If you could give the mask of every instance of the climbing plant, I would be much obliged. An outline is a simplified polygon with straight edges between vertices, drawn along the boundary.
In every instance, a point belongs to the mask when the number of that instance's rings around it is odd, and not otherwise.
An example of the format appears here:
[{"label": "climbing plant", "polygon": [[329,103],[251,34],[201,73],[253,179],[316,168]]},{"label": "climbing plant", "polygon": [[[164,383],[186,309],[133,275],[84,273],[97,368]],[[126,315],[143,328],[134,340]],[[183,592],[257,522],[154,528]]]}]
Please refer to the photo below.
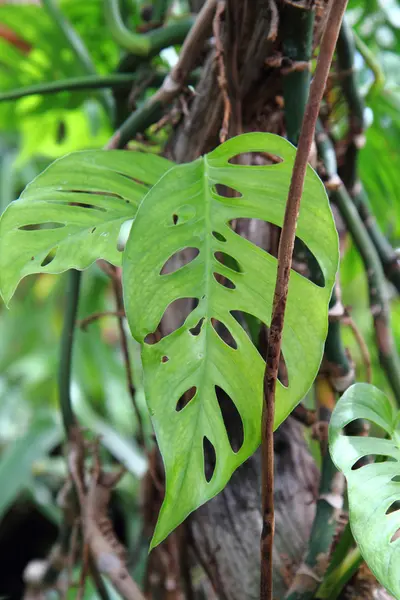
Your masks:
[{"label": "climbing plant", "polygon": [[[277,259],[237,234],[232,226],[236,219],[260,219],[278,226],[282,224],[295,154],[292,144],[272,134],[254,133],[232,138],[204,157],[186,165],[172,167],[169,162],[152,154],[119,152],[80,152],[58,160],[26,187],[20,199],[8,207],[0,221],[0,290],[7,303],[21,277],[34,272],[59,273],[69,268],[82,269],[101,257],[116,265],[122,263],[117,241],[122,224],[133,218],[126,249],[123,253],[123,288],[128,321],[134,337],[142,344],[146,399],[165,464],[167,481],[165,499],[152,544],[159,543],[190,513],[225,487],[234,470],[254,452],[261,440],[261,415],[265,364],[249,334],[244,314],[269,326]],[[324,187],[310,166],[305,179],[303,206],[296,235],[314,256],[321,272],[319,285],[294,272],[291,277],[283,349],[288,382],[278,382],[275,419],[276,428],[309,390],[321,361],[327,328],[327,310],[338,262],[337,235]],[[168,305],[184,297],[198,303],[179,328],[156,343],[148,344],[148,336],[158,331],[158,325]],[[219,389],[229,397],[243,424],[243,441],[232,449],[218,399]],[[234,157],[249,152],[269,152],[275,163],[258,167],[235,164]],[[164,272],[174,255],[189,249],[196,251],[189,264]],[[205,456],[207,443],[214,453],[213,473],[206,473]]]}]

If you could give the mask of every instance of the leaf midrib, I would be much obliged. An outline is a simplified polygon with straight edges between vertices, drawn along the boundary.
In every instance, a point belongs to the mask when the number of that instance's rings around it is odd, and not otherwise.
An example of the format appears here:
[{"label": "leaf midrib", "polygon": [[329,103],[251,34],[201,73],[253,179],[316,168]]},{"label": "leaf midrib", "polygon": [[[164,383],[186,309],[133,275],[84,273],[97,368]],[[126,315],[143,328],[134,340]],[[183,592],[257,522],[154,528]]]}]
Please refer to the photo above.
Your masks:
[{"label": "leaf midrib", "polygon": [[[206,159],[204,156],[202,160],[203,164],[202,175],[203,195],[205,203],[204,217],[206,234],[204,238],[204,246],[205,258],[204,262],[205,276],[204,280],[205,284],[204,296],[206,309],[204,316],[205,320],[204,324],[205,330],[202,346],[202,363],[199,372],[199,390],[201,385],[205,380],[204,373],[208,360],[207,349],[211,324],[210,321],[209,304],[209,300],[211,261],[210,255],[211,251],[210,234],[211,236],[211,200],[209,192],[207,165]],[[199,401],[196,420],[193,425],[193,430],[197,432],[199,421],[204,409],[203,402]],[[180,483],[179,494],[184,485],[189,467],[190,461],[187,461],[184,473]],[[193,447],[195,440],[195,435],[192,435],[189,453],[190,457],[193,452]]]}]

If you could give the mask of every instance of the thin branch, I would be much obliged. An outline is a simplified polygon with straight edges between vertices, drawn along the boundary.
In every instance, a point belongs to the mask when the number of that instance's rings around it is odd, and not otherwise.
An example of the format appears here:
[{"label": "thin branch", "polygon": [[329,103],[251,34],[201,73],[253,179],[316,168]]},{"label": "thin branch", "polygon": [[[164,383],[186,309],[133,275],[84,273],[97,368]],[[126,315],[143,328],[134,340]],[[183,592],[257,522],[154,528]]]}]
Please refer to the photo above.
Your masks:
[{"label": "thin branch", "polygon": [[390,309],[384,272],[376,249],[351,198],[337,173],[335,152],[332,143],[325,131],[320,130],[317,137],[317,145],[324,164],[328,179],[326,185],[330,192],[331,201],[336,204],[348,230],[363,261],[368,285],[370,309],[374,324],[376,341],[380,363],[392,388],[396,400],[400,404],[400,362],[390,325]]},{"label": "thin branch", "polygon": [[203,47],[205,39],[211,31],[217,0],[207,0],[197,17],[195,22],[184,42],[176,65],[165,79],[160,89],[125,121],[115,133],[108,144],[107,149],[123,148],[138,132],[142,131],[161,118],[164,110],[180,92],[188,75],[193,69],[199,53]]},{"label": "thin branch", "polygon": [[95,313],[77,322],[77,326],[81,329],[86,330],[89,325],[102,318],[110,316],[121,317],[121,318],[125,316],[125,310],[119,311],[103,311]]},{"label": "thin branch", "polygon": [[372,373],[370,353],[369,352],[368,347],[360,331],[355,322],[349,314],[341,320],[343,324],[349,326],[353,333],[359,347],[365,367],[366,373],[366,382],[371,384],[372,380]]},{"label": "thin branch", "polygon": [[93,468],[88,486],[85,485],[85,476],[83,469],[85,454],[85,443],[78,428],[75,428],[69,442],[69,469],[77,491],[81,514],[84,545],[88,551],[88,557],[93,559],[92,565],[101,573],[108,577],[113,586],[125,600],[144,600],[144,596],[135,582],[131,577],[127,568],[125,550],[116,537],[108,516],[108,510],[112,490],[122,477],[124,470],[114,473],[104,472],[101,467],[98,452],[98,443],[93,445]]},{"label": "thin branch", "polygon": [[120,11],[119,4],[119,0],[104,0],[104,13],[107,26],[116,43],[133,55],[145,58],[149,58],[159,53],[162,49],[173,45],[182,43],[189,31],[193,23],[191,18],[182,20],[154,30],[147,33],[136,33],[129,30],[124,23]]},{"label": "thin branch", "polygon": [[[88,51],[79,35],[72,26],[65,18],[58,4],[55,0],[42,0],[43,5],[60,33],[80,64],[84,72],[90,75],[97,75],[97,71]],[[97,96],[110,118],[113,114],[113,104],[111,96],[105,91],[100,91]]]},{"label": "thin branch", "polygon": [[316,411],[308,409],[301,403],[294,408],[293,412],[292,410],[291,416],[301,423],[307,427],[310,427],[316,424],[317,418]]},{"label": "thin branch", "polygon": [[330,298],[329,310],[329,321],[327,337],[325,343],[323,364],[320,370],[326,374],[335,392],[342,393],[354,382],[355,376],[355,370],[351,360],[343,344],[341,329],[341,324],[345,313],[343,305],[341,301],[341,292],[338,276]]},{"label": "thin branch", "polygon": [[364,116],[365,104],[358,90],[358,84],[355,77],[355,47],[352,29],[344,18],[341,28],[337,45],[337,58],[339,70],[338,75],[343,94],[350,109],[350,128],[353,135],[359,135],[363,133],[365,127]]},{"label": "thin branch", "polygon": [[366,128],[364,115],[365,105],[356,80],[355,55],[356,46],[361,52],[369,67],[373,70],[375,81],[367,95],[367,99],[372,94],[378,93],[384,85],[384,76],[376,60],[372,60],[371,53],[365,46],[348,24],[344,21],[342,25],[337,47],[337,52],[341,85],[349,110],[349,129],[347,147],[344,163],[340,170],[340,174],[356,206],[361,218],[378,253],[386,276],[400,294],[400,261],[395,251],[381,230],[372,212],[368,198],[362,185],[358,179],[357,166],[360,148],[364,145],[365,139],[364,133]]},{"label": "thin branch", "polygon": [[385,87],[385,74],[379,61],[374,54],[357,34],[353,29],[352,34],[354,38],[354,42],[357,49],[363,58],[367,66],[372,72],[374,79],[367,93],[367,99],[379,92]]},{"label": "thin branch", "polygon": [[388,378],[397,402],[400,403],[400,362],[390,325],[390,311],[384,273],[377,252],[345,187],[341,184],[332,194],[332,200],[336,203],[363,261],[368,281],[370,307],[374,323],[376,341],[381,365]]},{"label": "thin branch", "polygon": [[297,222],[307,165],[312,144],[321,101],[323,96],[337,39],[347,0],[332,0],[326,28],[322,40],[315,73],[306,107],[294,165],[278,252],[278,266],[267,352],[266,369],[264,379],[264,397],[262,421],[262,519],[263,523],[261,539],[261,575],[260,596],[261,600],[272,600],[272,554],[274,531],[274,505],[273,501],[274,469],[274,456],[273,437],[275,392],[280,358],[283,326]]},{"label": "thin branch", "polygon": [[138,434],[137,436],[139,445],[146,450],[146,441],[142,416],[136,401],[136,393],[134,385],[128,342],[124,324],[124,315],[125,315],[123,299],[123,294],[121,281],[116,268],[112,270],[112,275],[111,279],[115,298],[118,317],[118,321],[121,347],[124,362],[127,387],[136,415],[138,426]]},{"label": "thin branch", "polygon": [[268,41],[274,42],[276,39],[278,34],[279,18],[279,12],[275,0],[270,0],[269,4],[270,16],[271,14],[270,21],[270,26],[267,38]]},{"label": "thin branch", "polygon": [[59,398],[62,417],[67,439],[69,438],[71,428],[77,425],[76,418],[73,411],[71,399],[71,375],[72,353],[75,331],[75,327],[78,308],[81,276],[81,272],[76,270],[72,270],[68,272],[68,282],[65,313],[61,344],[61,353],[59,367],[59,377],[58,381],[59,389]]},{"label": "thin branch", "polygon": [[221,18],[225,10],[225,0],[218,0],[217,7],[213,23],[213,34],[214,32],[216,50],[215,59],[218,65],[218,82],[222,95],[224,108],[222,125],[220,132],[220,143],[223,143],[226,139],[228,134],[231,111],[231,105],[228,93],[228,88],[224,60],[224,50],[221,38]]},{"label": "thin branch", "polygon": [[[28,96],[54,94],[67,91],[69,92],[88,89],[109,88],[115,88],[119,87],[128,88],[139,78],[134,74],[116,73],[109,75],[89,75],[48,82],[7,91],[0,93],[0,102],[15,100]],[[154,74],[148,84],[153,83],[155,86],[160,76],[164,79],[165,75],[159,74]]]},{"label": "thin branch", "polygon": [[351,196],[356,207],[367,231],[378,253],[386,277],[395,287],[398,293],[400,293],[400,260],[399,256],[381,230],[371,209],[369,200],[365,191],[360,181],[357,181],[351,191]]},{"label": "thin branch", "polygon": [[[77,313],[78,309],[81,277],[81,272],[76,270],[71,270],[68,274],[68,279],[67,300],[61,344],[61,352],[59,370],[59,388],[60,404],[63,422],[66,433],[67,440],[70,441],[77,427],[77,421],[72,407],[71,396],[71,377],[72,355]],[[66,509],[59,535],[60,539],[60,548],[66,555],[66,548],[71,538],[73,527],[73,519]],[[103,600],[109,600],[108,594],[104,587],[100,588],[95,565],[92,568],[92,576],[100,597]],[[50,563],[50,569],[48,574],[44,579],[45,584],[49,576],[54,578],[52,563]],[[76,500],[75,497],[68,502],[74,504]]]}]

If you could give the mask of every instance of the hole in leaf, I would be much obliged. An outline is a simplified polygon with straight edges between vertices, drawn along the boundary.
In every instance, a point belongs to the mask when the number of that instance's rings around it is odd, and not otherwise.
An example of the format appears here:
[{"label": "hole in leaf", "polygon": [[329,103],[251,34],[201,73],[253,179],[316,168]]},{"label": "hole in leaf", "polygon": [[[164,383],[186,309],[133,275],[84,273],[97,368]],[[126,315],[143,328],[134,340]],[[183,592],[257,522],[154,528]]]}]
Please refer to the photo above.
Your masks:
[{"label": "hole in leaf", "polygon": [[174,253],[165,263],[160,272],[160,275],[165,275],[173,273],[180,269],[194,260],[199,254],[199,249],[192,247],[188,247]]},{"label": "hole in leaf", "polygon": [[[241,218],[230,220],[229,225],[236,234],[246,239],[262,250],[269,253],[270,241],[271,236],[269,231],[273,228],[279,240],[282,228],[266,221],[241,217]],[[317,259],[308,247],[300,238],[296,237],[294,249],[292,269],[319,287],[325,287],[325,278],[321,268]]]},{"label": "hole in leaf", "polygon": [[236,272],[239,273],[243,272],[243,270],[238,262],[235,258],[224,252],[218,251],[214,253],[214,255],[215,259],[220,263],[226,266]]},{"label": "hole in leaf", "polygon": [[169,357],[165,355],[163,357],[162,355],[161,362],[164,363],[165,363],[169,361]]},{"label": "hole in leaf", "polygon": [[261,324],[261,321],[251,314],[243,311],[234,310],[229,312],[235,319],[239,323],[255,346],[257,346],[258,342]]},{"label": "hole in leaf", "polygon": [[216,281],[222,286],[228,289],[236,289],[236,286],[230,279],[223,275],[217,272],[214,272],[213,274]]},{"label": "hole in leaf", "polygon": [[390,541],[390,543],[393,543],[400,538],[400,528],[398,528],[394,533],[391,538]]},{"label": "hole in leaf", "polygon": [[233,336],[229,330],[225,325],[225,324],[216,319],[212,318],[211,323],[214,329],[222,341],[226,344],[233,349],[237,350],[237,345],[236,341]]},{"label": "hole in leaf", "polygon": [[[72,206],[80,208],[87,210],[96,210],[102,212],[108,212],[106,208],[87,203],[73,202],[62,201],[56,200],[46,200],[47,203],[51,204],[55,204],[67,206]],[[113,194],[104,193],[108,196],[113,196]],[[118,199],[122,199],[121,197],[117,196]],[[92,191],[91,194],[93,193]]]},{"label": "hole in leaf", "polygon": [[217,240],[221,242],[225,242],[227,241],[225,237],[223,235],[216,231],[213,231],[212,234]]},{"label": "hole in leaf", "polygon": [[194,397],[196,393],[197,389],[195,385],[182,394],[182,395],[179,399],[176,405],[176,411],[179,412],[179,411],[183,410]]},{"label": "hole in leaf", "polygon": [[203,438],[203,445],[204,467],[204,472],[206,481],[210,482],[214,473],[216,464],[216,454],[214,446],[205,435]]},{"label": "hole in leaf", "polygon": [[144,341],[145,343],[149,345],[153,345],[160,341],[162,338],[162,337],[159,331],[157,330],[154,332],[150,333],[145,336]]},{"label": "hole in leaf", "polygon": [[150,332],[144,337],[144,342],[151,345],[158,343],[160,340],[174,332],[182,326],[191,312],[196,308],[199,302],[197,298],[179,298],[168,305],[162,317],[160,322],[154,332]]},{"label": "hole in leaf", "polygon": [[289,380],[287,367],[283,353],[281,352],[278,370],[278,374],[277,379],[281,382],[284,387],[288,387],[289,383]]},{"label": "hole in leaf", "polygon": [[47,222],[45,223],[41,223],[25,225],[18,228],[18,229],[23,231],[44,230],[52,230],[61,228],[65,227],[65,223],[53,222]]},{"label": "hole in leaf", "polygon": [[379,457],[379,455],[366,455],[357,460],[353,465],[351,469],[352,471],[357,470],[366,466],[369,464],[376,462],[376,459],[380,458]]},{"label": "hole in leaf", "polygon": [[144,182],[125,173],[120,173],[122,172],[117,171],[118,175],[136,183],[137,184],[146,188],[149,188],[150,186]]},{"label": "hole in leaf", "polygon": [[41,267],[44,267],[50,264],[54,259],[56,255],[57,249],[57,247],[55,247],[48,253],[41,263]]},{"label": "hole in leaf", "polygon": [[[252,314],[242,311],[233,310],[229,312],[241,326],[252,342],[263,360],[266,361],[268,334],[268,327]],[[278,374],[278,379],[284,387],[288,387],[289,381],[288,371],[285,359],[283,353],[281,353]]]},{"label": "hole in leaf", "polygon": [[94,233],[95,232],[97,228],[95,226],[91,231],[91,233]]},{"label": "hole in leaf", "polygon": [[190,205],[182,205],[177,209],[175,213],[172,214],[171,219],[169,226],[183,225],[193,219],[196,215],[196,211],[194,207]]},{"label": "hole in leaf", "polygon": [[266,152],[248,152],[235,155],[228,160],[228,163],[233,164],[239,164],[247,166],[267,166],[281,163],[283,162],[283,158],[277,155]]},{"label": "hole in leaf", "polygon": [[198,336],[200,333],[205,319],[204,318],[201,318],[197,324],[197,325],[192,328],[189,329],[190,334],[194,336]]},{"label": "hole in leaf", "polygon": [[218,183],[212,187],[212,191],[219,196],[225,198],[243,197],[243,194],[239,191],[231,187]]},{"label": "hole in leaf", "polygon": [[400,501],[394,501],[388,508],[385,513],[387,515],[388,515],[399,510],[400,510]]},{"label": "hole in leaf", "polygon": [[[114,192],[109,191],[97,190],[96,191],[90,190],[85,190],[73,189],[71,190],[61,190],[65,193],[82,194],[89,194],[98,195],[116,198],[122,200],[125,199],[120,195]],[[83,204],[74,202],[68,204],[79,206],[86,208],[96,208],[100,210],[106,210],[106,209],[84,203]]]},{"label": "hole in leaf", "polygon": [[239,412],[235,404],[231,398],[223,389],[218,386],[215,386],[216,395],[220,408],[230,444],[233,451],[238,452],[244,444],[244,431],[243,422]]}]

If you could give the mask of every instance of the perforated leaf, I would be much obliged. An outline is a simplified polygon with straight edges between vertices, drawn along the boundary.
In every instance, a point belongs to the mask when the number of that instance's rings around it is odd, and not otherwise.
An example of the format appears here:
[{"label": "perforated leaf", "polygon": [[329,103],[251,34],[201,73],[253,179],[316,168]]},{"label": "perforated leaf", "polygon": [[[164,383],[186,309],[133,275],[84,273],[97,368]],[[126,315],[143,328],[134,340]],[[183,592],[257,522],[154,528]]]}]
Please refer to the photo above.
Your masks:
[{"label": "perforated leaf", "polygon": [[6,303],[10,300],[18,283],[24,276],[34,273],[59,273],[71,268],[83,269],[102,257],[115,265],[121,264],[121,253],[117,249],[117,240],[121,226],[126,221],[135,217],[138,204],[148,190],[173,164],[158,156],[136,152],[118,151],[85,151],[71,154],[55,162],[26,187],[19,200],[10,204],[2,216],[0,222],[0,291]]},{"label": "perforated leaf", "polygon": [[[400,442],[399,415],[393,408],[388,398],[379,390],[373,386],[359,383],[350,387],[338,402],[332,415],[329,432],[330,451],[334,462],[347,478],[350,513],[350,523],[353,534],[368,565],[377,578],[395,598],[400,599]],[[343,434],[343,428],[356,419],[365,419],[380,429],[382,437],[356,437]],[[363,458],[362,462],[357,464]]]},{"label": "perforated leaf", "polygon": [[[250,314],[268,325],[270,319],[277,263],[275,258],[236,233],[230,224],[239,218],[256,218],[281,226],[283,219],[295,154],[295,148],[282,138],[271,134],[251,133],[231,139],[206,156],[192,163],[174,167],[154,186],[142,202],[130,234],[123,261],[124,294],[128,318],[133,335],[142,345],[146,396],[166,469],[166,495],[152,543],[157,544],[192,511],[223,489],[236,468],[259,446],[264,362],[244,328],[238,312]],[[275,427],[281,423],[309,389],[320,365],[327,328],[327,309],[338,261],[337,235],[323,185],[313,170],[308,167],[297,234],[317,259],[326,284],[322,288],[293,271],[291,275],[283,341],[283,353],[288,373],[288,388],[278,382],[276,401]],[[145,342],[149,333],[154,333],[169,304],[180,298],[192,298],[198,304],[180,327],[153,345]],[[281,158],[282,162],[266,166],[246,166],[229,162],[234,156],[245,152],[266,152]],[[244,438],[233,449],[223,420],[224,404],[242,421]],[[175,253],[187,248],[197,249],[198,255],[189,263],[172,273],[161,274],[164,266]],[[235,197],[221,196],[219,185],[228,186]],[[205,466],[204,453],[212,457]]]}]

